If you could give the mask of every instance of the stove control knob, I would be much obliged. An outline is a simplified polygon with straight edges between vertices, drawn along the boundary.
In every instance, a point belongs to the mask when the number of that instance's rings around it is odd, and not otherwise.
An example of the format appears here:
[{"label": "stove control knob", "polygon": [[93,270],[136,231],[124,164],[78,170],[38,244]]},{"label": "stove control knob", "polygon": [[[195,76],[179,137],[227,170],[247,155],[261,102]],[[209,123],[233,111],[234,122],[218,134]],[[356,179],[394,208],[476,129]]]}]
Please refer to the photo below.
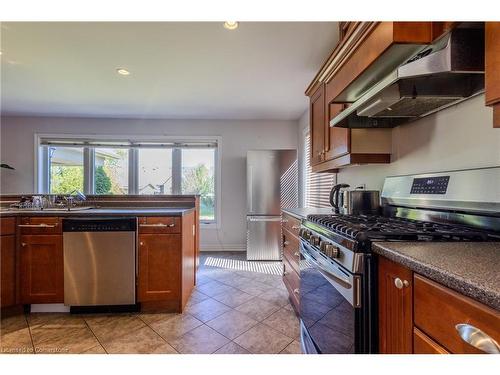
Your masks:
[{"label": "stove control knob", "polygon": [[302,228],[299,234],[300,237],[308,241],[309,240],[311,236],[311,232],[309,230]]},{"label": "stove control knob", "polygon": [[311,245],[315,246],[319,246],[320,242],[320,240],[319,236],[313,235],[311,235],[309,241]]},{"label": "stove control knob", "polygon": [[326,243],[324,252],[328,257],[333,258],[339,258],[340,256],[340,249],[332,244],[327,244]]}]

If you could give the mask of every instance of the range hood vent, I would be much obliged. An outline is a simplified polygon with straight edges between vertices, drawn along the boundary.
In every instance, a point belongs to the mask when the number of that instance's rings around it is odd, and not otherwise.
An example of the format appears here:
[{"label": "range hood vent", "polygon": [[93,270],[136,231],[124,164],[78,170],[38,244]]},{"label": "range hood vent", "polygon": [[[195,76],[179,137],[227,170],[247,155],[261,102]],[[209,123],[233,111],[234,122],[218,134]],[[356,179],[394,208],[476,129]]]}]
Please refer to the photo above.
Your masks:
[{"label": "range hood vent", "polygon": [[420,118],[469,98],[484,91],[484,30],[476,28],[458,28],[432,45],[418,53],[372,87],[362,96],[350,106],[330,121],[330,126],[352,128],[369,128],[373,127],[382,128],[394,127]]}]

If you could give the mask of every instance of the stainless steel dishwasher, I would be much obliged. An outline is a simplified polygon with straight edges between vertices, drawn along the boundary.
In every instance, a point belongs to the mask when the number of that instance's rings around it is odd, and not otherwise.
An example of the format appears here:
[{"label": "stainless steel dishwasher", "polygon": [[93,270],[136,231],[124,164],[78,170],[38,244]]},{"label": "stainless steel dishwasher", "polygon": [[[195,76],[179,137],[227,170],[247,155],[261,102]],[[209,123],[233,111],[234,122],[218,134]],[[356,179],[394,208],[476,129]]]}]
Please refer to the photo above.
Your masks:
[{"label": "stainless steel dishwasher", "polygon": [[64,304],[70,306],[99,306],[130,305],[135,304],[136,266],[136,233],[137,223],[136,218],[72,218],[63,220],[64,283]]}]

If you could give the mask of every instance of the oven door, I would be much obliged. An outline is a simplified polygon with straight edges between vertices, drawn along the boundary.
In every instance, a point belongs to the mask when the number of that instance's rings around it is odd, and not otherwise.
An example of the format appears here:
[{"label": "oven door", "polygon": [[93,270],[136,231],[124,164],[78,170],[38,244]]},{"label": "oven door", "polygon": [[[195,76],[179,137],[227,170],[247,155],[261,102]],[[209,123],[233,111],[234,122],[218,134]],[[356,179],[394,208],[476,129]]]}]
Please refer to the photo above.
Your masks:
[{"label": "oven door", "polygon": [[363,322],[361,304],[361,276],[352,274],[342,267],[318,251],[308,243],[301,239],[300,282],[300,304],[301,334],[302,348],[305,353],[343,354],[364,352],[362,345],[362,336]]}]

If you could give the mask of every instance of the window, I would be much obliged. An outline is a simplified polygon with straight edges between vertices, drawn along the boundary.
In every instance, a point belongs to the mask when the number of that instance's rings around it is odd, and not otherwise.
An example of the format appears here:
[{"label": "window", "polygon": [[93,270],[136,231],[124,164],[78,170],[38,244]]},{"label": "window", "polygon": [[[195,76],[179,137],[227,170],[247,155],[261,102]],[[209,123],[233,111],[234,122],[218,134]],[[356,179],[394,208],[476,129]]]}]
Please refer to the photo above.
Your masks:
[{"label": "window", "polygon": [[183,194],[200,194],[200,219],[209,221],[215,219],[215,150],[213,149],[182,149],[182,179],[181,188]]},{"label": "window", "polygon": [[336,175],[332,173],[313,173],[310,164],[310,141],[311,143],[310,133],[306,133],[306,137],[304,154],[305,153],[306,172],[305,181],[305,206],[315,208],[326,207],[330,207],[329,198],[329,194],[331,189],[335,183],[335,179]]},{"label": "window", "polygon": [[139,178],[138,193],[147,195],[156,194],[172,194],[172,149],[138,149],[139,171],[138,176]]},{"label": "window", "polygon": [[67,194],[77,189],[87,194],[111,195],[116,194],[143,194],[147,195],[162,194],[200,194],[200,218],[203,224],[214,224],[218,222],[218,214],[220,207],[218,199],[219,158],[218,154],[219,143],[217,138],[200,140],[196,139],[183,140],[171,139],[152,141],[139,139],[135,140],[115,140],[107,136],[102,139],[74,138],[70,139],[59,137],[38,135],[39,149],[37,161],[38,166],[37,177],[37,191],[41,193]]},{"label": "window", "polygon": [[94,194],[128,194],[129,160],[129,152],[127,149],[115,148],[94,148]]},{"label": "window", "polygon": [[83,191],[84,178],[83,155],[83,148],[61,147],[48,147],[48,159],[50,175],[48,191],[53,194],[67,194],[72,192],[75,190]]}]

